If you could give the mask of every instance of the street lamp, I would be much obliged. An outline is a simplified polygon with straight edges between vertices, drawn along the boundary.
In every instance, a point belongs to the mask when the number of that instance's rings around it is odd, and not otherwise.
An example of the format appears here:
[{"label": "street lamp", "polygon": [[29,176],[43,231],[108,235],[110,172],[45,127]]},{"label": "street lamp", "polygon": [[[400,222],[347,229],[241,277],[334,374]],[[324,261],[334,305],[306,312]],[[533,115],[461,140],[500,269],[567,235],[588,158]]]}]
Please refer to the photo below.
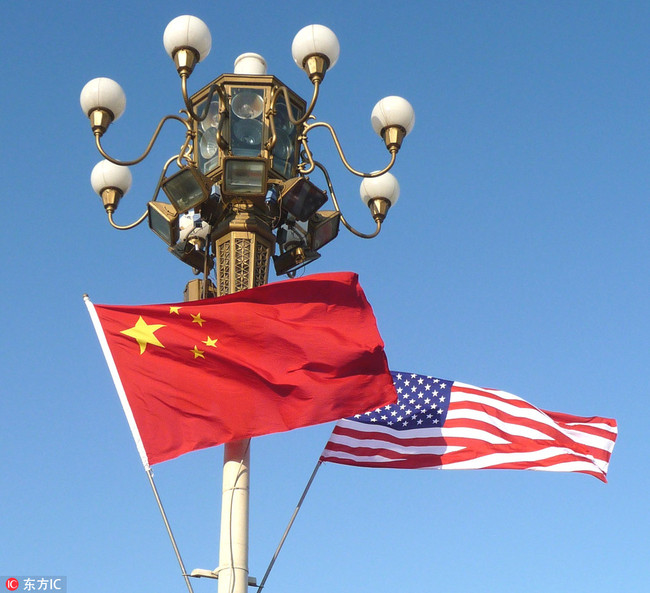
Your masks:
[{"label": "street lamp", "polygon": [[[359,237],[372,238],[379,233],[386,214],[399,195],[399,185],[390,172],[404,138],[413,129],[414,115],[411,105],[401,97],[389,96],[376,103],[371,115],[371,125],[384,142],[391,158],[383,169],[367,173],[350,166],[333,126],[312,116],[325,75],[338,61],[340,45],[333,31],[321,25],[310,25],[297,32],[291,47],[294,62],[307,73],[314,89],[308,102],[267,72],[264,57],[250,52],[237,57],[233,73],[222,74],[190,97],[186,84],[196,65],[210,53],[211,37],[208,27],[198,18],[186,15],[173,19],[165,29],[163,43],[179,74],[184,105],[179,115],[163,116],[142,155],[131,161],[119,160],[107,154],[100,141],[107,130],[123,113],[127,102],[121,86],[109,78],[96,78],[85,84],[80,97],[81,108],[89,119],[97,148],[104,159],[92,170],[92,187],[101,197],[111,226],[126,231],[147,220],[151,229],[166,243],[170,252],[204,276],[187,284],[184,300],[220,296],[267,283],[271,259],[277,275],[295,276],[296,271],[318,258],[322,247],[337,237],[340,224]],[[220,564],[213,574],[219,576],[219,592],[244,593],[248,584],[248,472],[250,451],[248,440],[225,445]],[[113,217],[120,201],[132,184],[128,167],[142,162],[149,154],[164,124],[171,119],[180,123],[184,132],[180,150],[165,162],[145,214],[129,225],[118,225]],[[328,130],[344,167],[363,179],[360,196],[369,208],[376,225],[374,233],[360,233],[343,216],[326,167],[314,159],[307,140],[311,131],[322,126]],[[317,169],[325,176],[326,190],[317,187],[309,176]],[[335,210],[320,210],[330,196]],[[169,202],[159,200],[162,191]]]}]

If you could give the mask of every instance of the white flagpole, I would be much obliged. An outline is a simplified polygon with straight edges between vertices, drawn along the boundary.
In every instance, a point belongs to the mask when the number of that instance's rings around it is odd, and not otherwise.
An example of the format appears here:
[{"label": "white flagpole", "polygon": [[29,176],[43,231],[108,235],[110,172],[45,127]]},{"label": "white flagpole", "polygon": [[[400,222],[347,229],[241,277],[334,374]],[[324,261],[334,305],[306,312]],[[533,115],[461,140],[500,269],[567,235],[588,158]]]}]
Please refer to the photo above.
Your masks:
[{"label": "white flagpole", "polygon": [[119,374],[111,352],[102,326],[93,304],[87,294],[83,294],[83,298],[87,307],[104,355],[116,389],[131,432],[144,467],[145,471],[150,471],[150,466],[144,445],[142,440]]}]

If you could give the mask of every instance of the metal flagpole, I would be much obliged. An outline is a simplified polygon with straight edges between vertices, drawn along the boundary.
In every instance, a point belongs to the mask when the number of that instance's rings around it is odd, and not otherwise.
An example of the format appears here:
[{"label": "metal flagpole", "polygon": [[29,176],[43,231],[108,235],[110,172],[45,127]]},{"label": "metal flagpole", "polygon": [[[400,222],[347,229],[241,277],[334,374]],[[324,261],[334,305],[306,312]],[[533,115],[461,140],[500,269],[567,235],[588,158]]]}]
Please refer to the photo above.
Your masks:
[{"label": "metal flagpole", "polygon": [[314,479],[317,472],[323,462],[319,460],[316,465],[302,494],[292,515],[290,520],[280,541],[258,588],[258,593],[261,592],[279,554],[297,515]]},{"label": "metal flagpole", "polygon": [[174,537],[163,506],[156,487],[153,477],[153,472],[149,467],[146,472],[157,503],[160,511],[175,554],[179,564],[188,589],[189,593],[194,593],[193,589],[186,573],[186,570]]}]

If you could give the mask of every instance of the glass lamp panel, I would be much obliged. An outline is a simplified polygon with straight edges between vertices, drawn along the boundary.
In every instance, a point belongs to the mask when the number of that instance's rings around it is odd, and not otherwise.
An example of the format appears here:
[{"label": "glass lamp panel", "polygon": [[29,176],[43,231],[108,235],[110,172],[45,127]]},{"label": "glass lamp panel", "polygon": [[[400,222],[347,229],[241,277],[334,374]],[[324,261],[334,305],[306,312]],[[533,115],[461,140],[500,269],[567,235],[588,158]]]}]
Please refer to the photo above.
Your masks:
[{"label": "glass lamp panel", "polygon": [[[276,114],[274,119],[276,134],[276,143],[272,152],[272,168],[274,172],[284,179],[288,179],[295,175],[295,168],[297,164],[297,158],[298,154],[297,145],[297,131],[295,125],[291,122],[284,97],[280,97],[276,103]],[[299,119],[303,115],[303,111],[294,105],[291,105],[293,120]]]},{"label": "glass lamp panel", "polygon": [[[282,131],[290,135],[295,135],[295,125],[290,121],[289,114],[284,97],[285,96],[280,96],[276,102],[276,113],[274,117],[274,120],[276,131]],[[294,120],[299,118],[302,114],[296,106],[292,105],[292,115]]]},{"label": "glass lamp panel", "polygon": [[199,143],[199,152],[203,161],[208,161],[214,158],[218,151],[217,137],[216,128],[212,127],[202,133]]},{"label": "glass lamp panel", "polygon": [[231,134],[230,143],[232,154],[236,156],[258,157],[261,153],[264,136],[264,89],[248,88],[232,88],[230,127]]},{"label": "glass lamp panel", "polygon": [[263,111],[264,105],[263,95],[260,91],[253,89],[239,89],[233,96],[231,103],[233,112],[239,119],[252,119],[259,118]]},{"label": "glass lamp panel", "polygon": [[328,211],[324,212],[318,212],[309,220],[309,234],[311,238],[311,248],[316,251],[337,237],[339,231],[340,221],[340,212],[336,211]]},{"label": "glass lamp panel", "polygon": [[251,196],[256,195],[260,196],[266,194],[266,162],[262,159],[242,159],[230,158],[225,160],[224,171],[224,194],[244,195]]},{"label": "glass lamp panel", "polygon": [[[197,130],[195,157],[198,165],[199,171],[204,174],[207,174],[219,165],[219,148],[216,140],[219,121],[219,97],[215,94],[212,99],[210,104],[208,113],[205,119],[198,123]],[[207,102],[204,100],[195,107],[195,112],[202,114]]]},{"label": "glass lamp panel", "polygon": [[282,193],[282,207],[287,211],[295,216],[297,220],[306,221],[327,201],[327,194],[303,177],[299,177],[286,183]]},{"label": "glass lamp panel", "polygon": [[148,206],[148,213],[149,225],[152,231],[162,239],[167,245],[171,246],[175,245],[179,237],[178,215],[173,206],[164,203],[150,202]]},{"label": "glass lamp panel", "polygon": [[186,168],[166,180],[162,187],[171,202],[179,213],[184,212],[199,205],[209,197],[208,191],[199,178],[199,173],[192,169]]}]

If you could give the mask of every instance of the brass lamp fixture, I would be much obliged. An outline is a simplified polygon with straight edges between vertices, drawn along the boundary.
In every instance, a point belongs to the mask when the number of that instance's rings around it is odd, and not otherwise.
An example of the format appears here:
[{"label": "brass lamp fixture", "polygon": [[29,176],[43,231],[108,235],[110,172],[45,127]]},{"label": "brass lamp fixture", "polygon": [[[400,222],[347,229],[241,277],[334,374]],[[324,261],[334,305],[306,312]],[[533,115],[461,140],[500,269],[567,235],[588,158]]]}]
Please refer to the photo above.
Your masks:
[{"label": "brass lamp fixture", "polygon": [[[150,227],[168,246],[171,251],[198,271],[215,269],[215,283],[205,275],[203,295],[228,293],[267,282],[269,262],[273,255],[277,274],[295,275],[295,270],[320,256],[319,250],[337,236],[340,224],[358,236],[370,239],[378,234],[390,206],[395,203],[400,187],[390,173],[405,136],[412,130],[415,117],[409,102],[395,95],[378,101],[371,113],[371,125],[384,142],[391,158],[383,169],[367,173],[354,169],[346,158],[334,128],[329,123],[317,121],[313,114],[325,75],[338,62],[340,47],[334,32],[321,25],[310,25],[299,31],[292,44],[292,59],[309,76],[313,94],[308,102],[266,71],[266,62],[259,54],[247,53],[237,57],[233,73],[222,74],[191,96],[188,91],[188,80],[198,63],[209,55],[212,35],[203,21],[187,14],[171,21],[164,32],[163,43],[179,74],[184,107],[178,115],[163,116],[143,153],[133,160],[119,160],[105,153],[101,140],[109,127],[123,114],[127,100],[119,84],[108,78],[95,78],[85,85],[80,96],[81,107],[91,123],[97,149],[105,159],[93,169],[92,186],[102,199],[111,226],[121,230],[133,228],[148,218]],[[184,127],[180,150],[165,163],[146,211],[136,222],[122,226],[113,221],[114,213],[132,181],[128,167],[142,162],[149,154],[164,125],[172,119]],[[327,169],[314,158],[308,143],[309,133],[320,126],[328,130],[344,166],[353,174],[363,178],[360,195],[370,210],[376,225],[375,232],[367,234],[357,231],[343,216]],[[194,228],[191,240],[183,235],[182,227],[190,219],[202,227],[200,241]],[[325,190],[314,184],[313,173],[324,176]],[[334,210],[319,211],[331,196]],[[161,190],[170,202],[159,201]]]},{"label": "brass lamp fixture", "polygon": [[380,224],[383,222],[390,207],[396,203],[399,197],[400,190],[398,181],[391,173],[386,173],[378,177],[364,179],[361,184],[360,189],[361,200],[369,207],[374,220]]},{"label": "brass lamp fixture", "polygon": [[[310,25],[299,31],[292,43],[292,56],[298,67],[305,71],[313,88],[308,102],[267,72],[266,62],[259,54],[247,53],[237,57],[233,73],[222,74],[190,96],[187,84],[197,65],[209,55],[212,35],[203,21],[187,14],[172,20],[165,29],[163,43],[179,74],[184,107],[179,113],[162,117],[142,154],[131,160],[119,160],[105,153],[101,138],[123,113],[127,102],[120,84],[106,78],[95,78],[85,85],[79,98],[83,112],[89,118],[96,146],[103,159],[93,170],[90,183],[101,198],[110,224],[118,230],[128,230],[147,220],[152,231],[165,243],[171,253],[203,276],[186,284],[185,301],[228,294],[267,283],[271,259],[277,275],[294,276],[298,270],[320,257],[320,250],[338,236],[340,224],[359,237],[372,238],[379,233],[387,213],[399,196],[399,185],[390,173],[405,136],[413,129],[414,112],[407,100],[393,96],[378,101],[371,114],[372,127],[384,142],[391,158],[383,169],[365,173],[350,166],[333,127],[313,115],[325,75],[338,62],[340,47],[334,32],[321,25]],[[188,575],[172,540],[189,591],[189,576],[218,578],[219,593],[248,593],[248,487],[250,444],[246,439],[225,444],[219,566],[213,571],[198,569]],[[130,166],[138,165],[149,155],[167,121],[179,122],[183,131],[180,147],[163,165],[153,195],[141,217],[127,225],[118,225],[112,217],[131,184]],[[327,169],[314,158],[307,139],[316,127],[328,130],[342,163],[349,172],[362,178],[361,197],[369,208],[376,225],[374,233],[360,233],[344,218]],[[322,177],[326,186],[319,188],[313,176]],[[331,197],[333,210],[320,210]],[[160,201],[161,190],[169,201]]]}]

